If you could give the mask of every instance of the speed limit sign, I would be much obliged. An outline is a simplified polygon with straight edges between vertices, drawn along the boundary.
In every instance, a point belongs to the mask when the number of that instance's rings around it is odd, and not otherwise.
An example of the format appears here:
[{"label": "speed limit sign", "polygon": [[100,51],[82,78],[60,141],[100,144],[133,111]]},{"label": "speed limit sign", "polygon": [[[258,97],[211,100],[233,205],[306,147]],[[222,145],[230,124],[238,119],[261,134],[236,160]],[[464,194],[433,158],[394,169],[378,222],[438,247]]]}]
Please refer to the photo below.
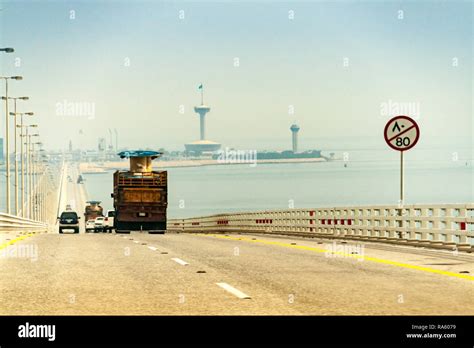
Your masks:
[{"label": "speed limit sign", "polygon": [[386,125],[384,131],[384,137],[387,144],[393,149],[399,151],[405,151],[410,149],[415,146],[418,141],[420,135],[420,131],[418,125],[414,120],[407,116],[396,116],[389,121]]},{"label": "speed limit sign", "polygon": [[418,141],[420,136],[420,131],[416,122],[411,117],[399,115],[401,116],[396,116],[389,120],[384,129],[384,137],[386,142],[391,148],[400,152],[400,197],[399,204],[403,206],[404,196],[404,151],[408,150],[414,147]]}]

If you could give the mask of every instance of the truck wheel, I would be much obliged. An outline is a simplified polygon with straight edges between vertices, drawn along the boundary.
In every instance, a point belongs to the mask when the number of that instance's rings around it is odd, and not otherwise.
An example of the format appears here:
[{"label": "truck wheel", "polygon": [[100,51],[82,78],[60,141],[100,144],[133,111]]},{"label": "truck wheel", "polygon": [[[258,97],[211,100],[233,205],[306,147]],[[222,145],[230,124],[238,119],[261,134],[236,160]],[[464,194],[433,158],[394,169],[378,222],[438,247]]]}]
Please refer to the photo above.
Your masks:
[{"label": "truck wheel", "polygon": [[63,233],[62,229],[59,229],[59,233],[62,234]]},{"label": "truck wheel", "polygon": [[75,233],[79,233],[79,228],[76,228],[74,232]]},{"label": "truck wheel", "polygon": [[130,230],[116,230],[116,233],[119,234],[130,234]]}]

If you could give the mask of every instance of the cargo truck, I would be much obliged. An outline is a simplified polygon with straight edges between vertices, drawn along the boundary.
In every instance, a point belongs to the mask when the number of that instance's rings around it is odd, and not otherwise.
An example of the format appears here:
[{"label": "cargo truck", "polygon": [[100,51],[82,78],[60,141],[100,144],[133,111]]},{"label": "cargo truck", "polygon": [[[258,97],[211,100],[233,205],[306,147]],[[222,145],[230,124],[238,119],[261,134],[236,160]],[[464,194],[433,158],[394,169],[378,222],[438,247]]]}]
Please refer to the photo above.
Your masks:
[{"label": "cargo truck", "polygon": [[115,211],[114,226],[116,233],[130,233],[130,231],[145,231],[149,233],[165,233],[166,229],[167,213],[167,171],[153,171],[152,166],[152,160],[160,157],[162,153],[154,151],[124,151],[117,154],[122,158],[129,158],[130,163],[130,167],[128,171],[116,171],[114,174],[114,184],[112,196]]}]

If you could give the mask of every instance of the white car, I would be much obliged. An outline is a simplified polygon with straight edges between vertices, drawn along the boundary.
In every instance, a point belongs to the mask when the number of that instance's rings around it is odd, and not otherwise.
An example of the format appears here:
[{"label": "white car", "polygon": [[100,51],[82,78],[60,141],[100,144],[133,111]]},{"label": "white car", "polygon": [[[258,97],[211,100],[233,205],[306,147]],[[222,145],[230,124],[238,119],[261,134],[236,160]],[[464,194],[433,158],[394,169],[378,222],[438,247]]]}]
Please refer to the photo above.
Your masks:
[{"label": "white car", "polygon": [[93,231],[94,231],[95,227],[95,219],[91,219],[87,221],[86,222],[85,228],[86,232]]},{"label": "white car", "polygon": [[94,221],[94,232],[104,232],[106,228],[105,222],[105,218],[101,216],[102,217],[97,217]]},{"label": "white car", "polygon": [[115,214],[115,210],[108,210],[106,215],[105,218],[106,231],[112,232],[112,231],[114,228],[114,222]]}]

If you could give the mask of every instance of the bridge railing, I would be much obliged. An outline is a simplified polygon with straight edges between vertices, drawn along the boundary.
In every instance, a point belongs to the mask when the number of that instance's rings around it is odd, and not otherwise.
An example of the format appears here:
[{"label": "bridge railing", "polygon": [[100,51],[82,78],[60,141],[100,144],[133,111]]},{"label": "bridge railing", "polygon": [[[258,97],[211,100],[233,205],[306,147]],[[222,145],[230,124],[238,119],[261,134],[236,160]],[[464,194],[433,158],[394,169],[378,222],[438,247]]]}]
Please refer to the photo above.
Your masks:
[{"label": "bridge railing", "polygon": [[172,219],[168,221],[168,230],[175,231],[203,233],[258,233],[291,235],[312,237],[335,238],[382,242],[447,249],[452,250],[474,251],[474,204],[463,204],[407,205],[401,206],[372,206],[277,210],[223,214],[183,219]]},{"label": "bridge railing", "polygon": [[0,213],[0,232],[15,231],[38,232],[46,232],[48,229],[48,224],[37,221],[32,220],[23,218],[16,216],[3,213]]}]

